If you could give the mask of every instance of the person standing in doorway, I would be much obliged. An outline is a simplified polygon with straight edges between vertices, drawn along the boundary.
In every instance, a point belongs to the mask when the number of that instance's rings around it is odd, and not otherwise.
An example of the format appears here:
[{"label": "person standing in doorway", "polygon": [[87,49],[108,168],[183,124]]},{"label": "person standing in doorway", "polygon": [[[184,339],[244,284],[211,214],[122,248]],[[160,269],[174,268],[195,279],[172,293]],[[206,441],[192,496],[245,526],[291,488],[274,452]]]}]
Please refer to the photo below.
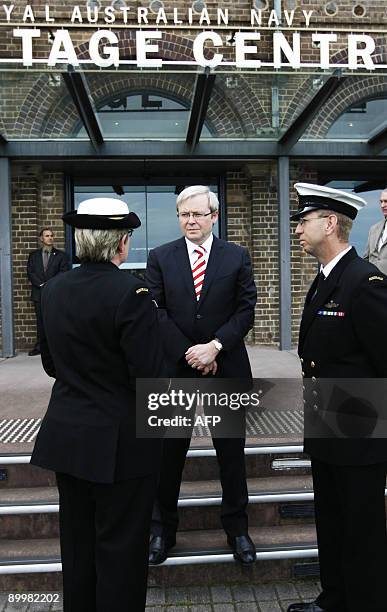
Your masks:
[{"label": "person standing in doorway", "polygon": [[42,247],[30,253],[27,265],[27,275],[31,285],[31,299],[34,305],[36,320],[36,329],[37,337],[35,345],[29,352],[29,356],[40,355],[40,346],[42,319],[41,310],[41,291],[47,281],[51,278],[70,269],[70,263],[66,253],[54,247],[54,235],[53,230],[49,227],[45,227],[39,232],[39,237]]}]

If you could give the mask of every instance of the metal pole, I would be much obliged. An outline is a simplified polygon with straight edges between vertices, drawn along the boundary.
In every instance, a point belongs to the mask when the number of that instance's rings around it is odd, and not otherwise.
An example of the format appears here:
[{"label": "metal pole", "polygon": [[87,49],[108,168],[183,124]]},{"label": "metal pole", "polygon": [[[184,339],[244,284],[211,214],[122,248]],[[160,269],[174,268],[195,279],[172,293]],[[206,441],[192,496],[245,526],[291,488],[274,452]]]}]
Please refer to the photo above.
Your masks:
[{"label": "metal pole", "polygon": [[273,7],[280,21],[281,24],[282,20],[282,0],[274,0],[274,2]]},{"label": "metal pole", "polygon": [[10,167],[9,158],[0,158],[0,279],[2,330],[2,346],[1,357],[12,357],[15,355],[14,348],[14,333],[12,292],[13,284],[12,261],[11,235],[12,229],[11,206],[11,190]]},{"label": "metal pole", "polygon": [[289,350],[292,348],[291,341],[291,274],[290,251],[290,216],[289,193],[289,158],[284,156],[278,157],[278,183],[279,205],[279,262],[280,284],[280,350]]}]

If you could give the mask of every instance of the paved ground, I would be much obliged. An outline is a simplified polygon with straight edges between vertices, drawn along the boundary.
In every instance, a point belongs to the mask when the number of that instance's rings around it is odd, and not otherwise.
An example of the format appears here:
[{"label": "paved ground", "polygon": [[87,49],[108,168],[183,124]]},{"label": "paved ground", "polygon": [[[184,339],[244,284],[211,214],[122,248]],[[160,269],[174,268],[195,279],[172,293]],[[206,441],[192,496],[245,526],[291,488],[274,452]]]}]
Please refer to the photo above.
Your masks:
[{"label": "paved ground", "polygon": [[[16,357],[8,359],[0,359],[0,418],[37,418],[43,415],[48,404],[52,385],[54,380],[46,375],[42,367],[40,356],[29,357],[26,353],[20,353]],[[299,361],[295,351],[280,351],[275,348],[268,347],[250,346],[248,350],[253,372],[254,378],[300,378],[301,374]]]},{"label": "paved ground", "polygon": [[[205,586],[177,588],[152,588],[148,590],[147,612],[286,612],[288,605],[295,601],[311,601],[316,597],[319,591],[319,583],[314,580],[304,580],[292,582],[267,583],[259,585]],[[0,612],[63,612],[61,601],[52,605],[37,603],[10,603],[8,594],[0,594]]]}]

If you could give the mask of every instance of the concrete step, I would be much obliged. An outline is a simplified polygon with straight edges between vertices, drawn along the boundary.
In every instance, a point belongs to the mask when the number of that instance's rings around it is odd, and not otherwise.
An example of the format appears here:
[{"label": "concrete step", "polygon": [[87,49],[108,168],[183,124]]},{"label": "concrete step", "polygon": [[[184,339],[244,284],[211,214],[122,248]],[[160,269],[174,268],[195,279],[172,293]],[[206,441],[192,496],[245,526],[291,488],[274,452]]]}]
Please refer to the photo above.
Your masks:
[{"label": "concrete step", "polygon": [[[250,525],[276,525],[309,522],[313,521],[313,499],[312,482],[309,476],[289,476],[248,479],[250,504],[248,509]],[[2,538],[17,539],[59,537],[58,519],[58,495],[56,487],[32,487],[28,488],[9,488],[3,490],[0,502],[0,532]],[[217,529],[220,524],[219,509],[222,493],[219,481],[208,481],[194,482],[182,482],[179,502],[180,530]]]},{"label": "concrete step", "polygon": [[[175,585],[196,584],[205,577],[207,584],[223,582],[243,582],[262,579],[289,579],[294,573],[294,565],[304,561],[315,559],[317,552],[314,526],[308,525],[301,529],[297,526],[274,527],[262,529],[257,527],[250,528],[250,534],[257,547],[257,562],[251,567],[242,567],[235,562],[226,541],[226,536],[222,530],[214,530],[179,532],[176,546],[165,563],[160,566],[150,568],[150,585]],[[54,538],[31,540],[0,540],[0,591],[14,591],[18,588],[23,591],[46,590],[54,591],[60,589],[60,556],[59,541]]]},{"label": "concrete step", "polygon": [[[292,472],[299,475],[310,473],[310,462],[307,456],[302,454],[302,446],[298,444],[275,444],[274,440],[272,444],[248,445],[245,450],[247,476],[252,479],[258,474],[262,476],[274,476]],[[0,456],[0,490],[10,487],[18,488],[22,487],[49,486],[55,485],[55,476],[52,472],[29,465],[30,454],[7,453]],[[214,480],[219,479],[219,470],[214,448],[210,446],[192,446],[188,453],[183,474],[183,481]]]}]

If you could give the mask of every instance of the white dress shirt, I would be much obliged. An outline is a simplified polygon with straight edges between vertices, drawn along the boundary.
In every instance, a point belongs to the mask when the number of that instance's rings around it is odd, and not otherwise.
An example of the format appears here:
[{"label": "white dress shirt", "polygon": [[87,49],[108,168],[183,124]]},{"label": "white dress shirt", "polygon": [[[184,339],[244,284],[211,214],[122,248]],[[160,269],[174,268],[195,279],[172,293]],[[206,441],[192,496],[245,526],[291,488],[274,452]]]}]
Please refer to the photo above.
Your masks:
[{"label": "white dress shirt", "polygon": [[[189,239],[185,238],[190,262],[192,268],[198,258],[198,254],[194,252],[198,245],[189,240]],[[212,245],[213,241],[213,235],[212,232],[206,240],[201,246],[205,249],[204,257],[207,265]]]},{"label": "white dress shirt", "polygon": [[378,250],[379,252],[387,239],[387,221],[386,219],[384,226],[384,228],[378,243]]},{"label": "white dress shirt", "polygon": [[324,266],[321,265],[320,270],[324,275],[326,279],[330,273],[343,256],[347,253],[352,249],[352,245],[341,251],[341,252],[327,264]]}]

